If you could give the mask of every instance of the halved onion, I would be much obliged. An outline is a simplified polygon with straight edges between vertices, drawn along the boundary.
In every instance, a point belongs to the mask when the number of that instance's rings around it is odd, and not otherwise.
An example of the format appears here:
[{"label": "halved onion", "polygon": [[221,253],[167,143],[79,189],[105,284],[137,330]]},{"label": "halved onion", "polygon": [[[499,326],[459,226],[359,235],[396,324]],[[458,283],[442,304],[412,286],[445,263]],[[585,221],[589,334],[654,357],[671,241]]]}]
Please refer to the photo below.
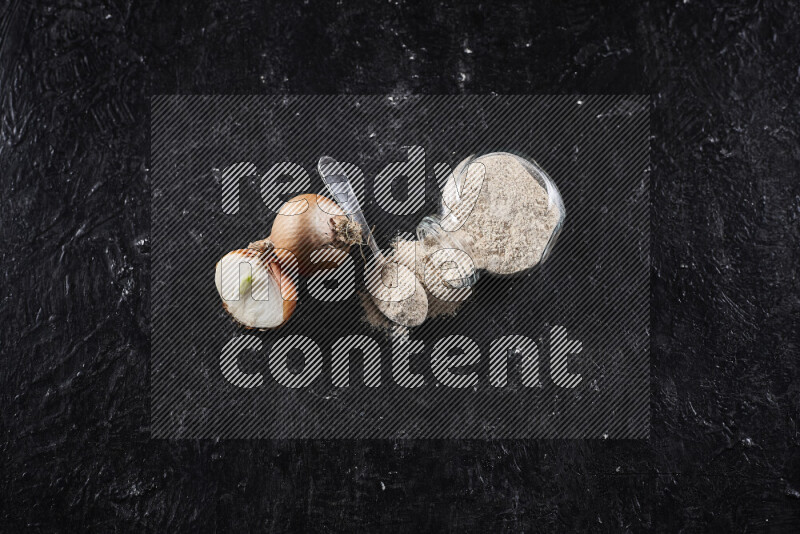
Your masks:
[{"label": "halved onion", "polygon": [[297,294],[296,283],[290,275],[291,266],[282,266],[282,261],[289,258],[280,258],[271,251],[262,252],[251,249],[240,249],[228,253],[216,264],[215,273],[216,288],[222,299],[224,309],[232,316],[235,321],[248,328],[263,329],[273,329],[282,326],[291,316],[296,306]]}]

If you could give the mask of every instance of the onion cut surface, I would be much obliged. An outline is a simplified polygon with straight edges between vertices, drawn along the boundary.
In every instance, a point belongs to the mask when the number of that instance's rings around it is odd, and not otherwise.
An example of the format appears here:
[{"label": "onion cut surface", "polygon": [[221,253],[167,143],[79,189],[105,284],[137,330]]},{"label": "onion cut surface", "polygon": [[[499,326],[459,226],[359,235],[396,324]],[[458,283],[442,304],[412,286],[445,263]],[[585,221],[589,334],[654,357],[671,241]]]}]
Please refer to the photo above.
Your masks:
[{"label": "onion cut surface", "polygon": [[296,306],[297,292],[295,281],[288,274],[283,272],[278,256],[270,251],[262,252],[251,249],[240,249],[227,253],[215,266],[215,283],[218,292],[223,301],[223,306],[236,322],[248,328],[261,329],[273,329],[282,326],[292,315]]}]

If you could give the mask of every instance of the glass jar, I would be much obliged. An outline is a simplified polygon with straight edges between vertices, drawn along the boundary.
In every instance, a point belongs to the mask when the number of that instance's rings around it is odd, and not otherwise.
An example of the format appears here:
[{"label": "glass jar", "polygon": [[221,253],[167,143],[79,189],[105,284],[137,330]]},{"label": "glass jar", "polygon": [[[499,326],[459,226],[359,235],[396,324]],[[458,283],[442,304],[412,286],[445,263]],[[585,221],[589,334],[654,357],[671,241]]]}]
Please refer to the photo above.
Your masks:
[{"label": "glass jar", "polygon": [[502,275],[511,275],[529,270],[547,259],[562,228],[566,213],[561,195],[551,178],[535,162],[507,152],[496,152],[478,156],[470,156],[460,163],[450,175],[443,189],[438,213],[424,218],[416,229],[417,239],[422,242],[428,255],[438,250],[456,250],[465,252],[472,261],[452,261],[452,255],[439,254],[431,258],[435,268],[449,268],[447,286],[453,288],[468,287],[476,282],[481,271]]}]

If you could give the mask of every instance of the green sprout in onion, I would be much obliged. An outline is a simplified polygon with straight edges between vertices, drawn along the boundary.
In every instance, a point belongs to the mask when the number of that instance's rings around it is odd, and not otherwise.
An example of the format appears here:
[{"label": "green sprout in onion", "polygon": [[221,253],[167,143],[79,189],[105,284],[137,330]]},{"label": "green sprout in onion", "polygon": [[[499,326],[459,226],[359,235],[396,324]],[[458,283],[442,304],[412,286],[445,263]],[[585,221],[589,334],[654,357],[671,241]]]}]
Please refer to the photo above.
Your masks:
[{"label": "green sprout in onion", "polygon": [[239,295],[244,296],[251,286],[253,281],[252,275],[248,275],[243,279],[241,280],[239,288]]}]

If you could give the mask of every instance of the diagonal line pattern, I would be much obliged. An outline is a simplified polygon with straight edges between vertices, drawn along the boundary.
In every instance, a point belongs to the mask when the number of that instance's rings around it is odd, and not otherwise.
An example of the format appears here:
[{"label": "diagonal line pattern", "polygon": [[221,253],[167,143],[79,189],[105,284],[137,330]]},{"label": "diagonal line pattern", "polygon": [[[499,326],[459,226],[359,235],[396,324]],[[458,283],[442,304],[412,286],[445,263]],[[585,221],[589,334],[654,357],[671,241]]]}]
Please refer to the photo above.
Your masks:
[{"label": "diagonal line pattern", "polygon": [[[645,96],[335,96],[158,96],[151,98],[153,356],[151,371],[153,437],[296,438],[477,437],[645,438],[649,433],[649,98]],[[221,308],[213,282],[213,266],[224,253],[268,236],[274,214],[264,203],[265,196],[284,200],[293,193],[324,190],[314,172],[316,159],[325,153],[342,162],[355,184],[379,243],[388,244],[398,229],[411,232],[423,214],[434,213],[443,176],[467,155],[502,150],[532,158],[553,177],[564,197],[567,214],[565,228],[548,262],[531,272],[507,278],[483,276],[456,317],[430,320],[416,330],[400,329],[390,337],[375,333],[362,324],[354,287],[345,282],[324,291],[329,303],[311,296],[333,277],[324,273],[312,281],[301,280],[298,310],[279,331],[255,332],[236,327]],[[409,350],[410,385],[423,381],[422,387],[400,387],[393,381],[392,354],[399,346]],[[417,172],[422,164],[425,182],[408,180],[406,204],[392,192],[394,182]],[[309,187],[296,176],[279,188],[269,175],[297,169],[289,161],[307,171]],[[345,268],[353,270],[358,291],[364,263],[357,248]],[[317,260],[333,259],[338,253],[323,251]],[[409,146],[424,147],[425,159],[411,150]]]}]

